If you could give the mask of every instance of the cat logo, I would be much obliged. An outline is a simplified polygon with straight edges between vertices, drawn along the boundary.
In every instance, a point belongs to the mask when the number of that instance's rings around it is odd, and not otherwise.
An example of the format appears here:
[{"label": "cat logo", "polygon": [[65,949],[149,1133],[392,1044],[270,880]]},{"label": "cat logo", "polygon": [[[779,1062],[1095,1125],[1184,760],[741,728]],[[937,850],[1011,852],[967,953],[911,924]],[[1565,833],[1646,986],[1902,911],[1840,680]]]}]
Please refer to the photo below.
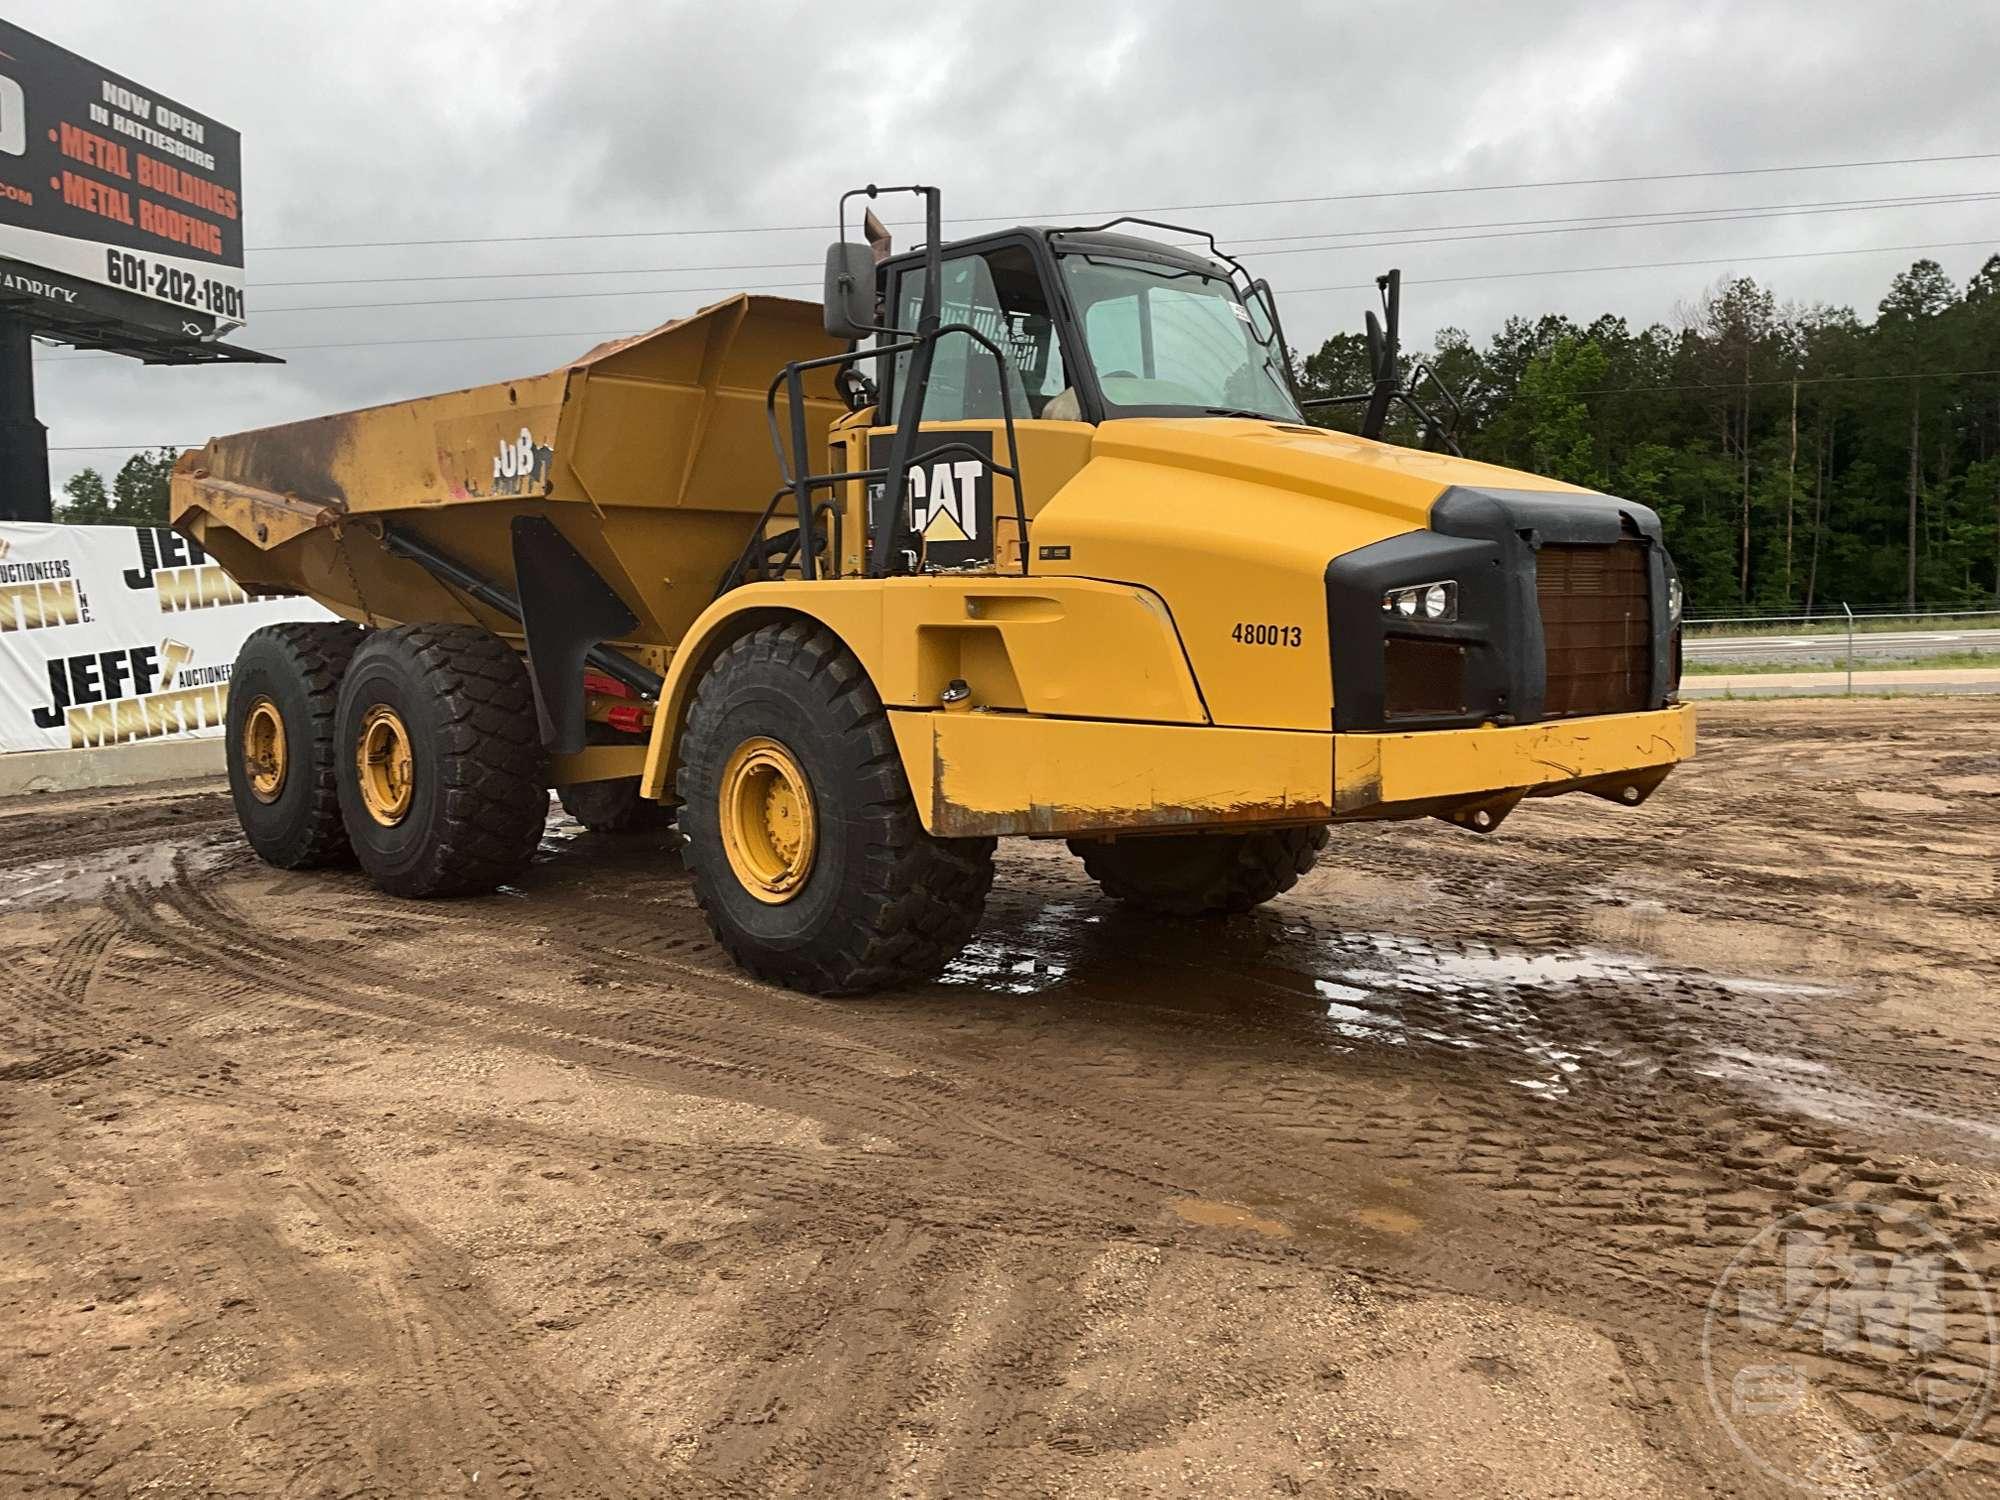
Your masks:
[{"label": "cat logo", "polygon": [[985,472],[985,464],[977,457],[912,465],[908,478],[913,527],[928,543],[977,543],[980,532],[978,508],[979,483]]},{"label": "cat logo", "polygon": [[0,537],[0,560],[4,560],[11,551],[12,545],[10,541],[4,537]]},{"label": "cat logo", "polygon": [[[994,555],[994,476],[991,432],[974,429],[920,433],[909,459],[905,489],[909,530],[921,548],[921,566],[926,570],[959,570],[991,566]],[[882,436],[871,440],[871,462],[883,466],[888,462],[889,438]]]}]

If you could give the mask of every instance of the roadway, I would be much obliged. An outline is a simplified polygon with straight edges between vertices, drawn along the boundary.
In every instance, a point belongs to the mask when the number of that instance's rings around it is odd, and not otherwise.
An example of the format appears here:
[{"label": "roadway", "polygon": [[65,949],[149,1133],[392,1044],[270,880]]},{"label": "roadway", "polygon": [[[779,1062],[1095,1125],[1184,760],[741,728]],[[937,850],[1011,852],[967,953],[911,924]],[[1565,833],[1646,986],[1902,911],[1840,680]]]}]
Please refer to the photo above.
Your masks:
[{"label": "roadway", "polygon": [[[1685,656],[1691,661],[1714,662],[1826,664],[1845,664],[1849,640],[1843,632],[1722,637],[1691,635],[1685,639]],[[1937,655],[1976,651],[2000,654],[2000,628],[1962,628],[1871,632],[1856,630],[1853,639],[1854,659],[1912,660]]]}]

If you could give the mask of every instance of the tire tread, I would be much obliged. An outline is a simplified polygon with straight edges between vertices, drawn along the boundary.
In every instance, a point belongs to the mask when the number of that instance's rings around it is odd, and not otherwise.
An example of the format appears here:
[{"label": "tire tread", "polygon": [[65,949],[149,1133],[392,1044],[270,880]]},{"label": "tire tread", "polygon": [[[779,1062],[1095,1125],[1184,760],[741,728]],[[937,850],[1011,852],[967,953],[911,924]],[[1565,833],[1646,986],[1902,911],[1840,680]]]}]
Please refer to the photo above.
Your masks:
[{"label": "tire tread", "polygon": [[[307,756],[292,756],[287,773],[311,776],[310,800],[293,836],[281,847],[268,841],[256,850],[265,861],[281,868],[304,869],[351,862],[353,854],[340,813],[335,745],[335,721],[340,686],[349,662],[367,634],[360,625],[345,621],[292,621],[263,626],[248,637],[239,651],[238,662],[254,647],[275,650],[306,696],[308,722],[298,727],[307,734]],[[231,771],[231,789],[242,823],[249,793],[235,763],[240,752],[236,718],[231,716],[227,749]]]},{"label": "tire tread", "polygon": [[439,831],[414,867],[386,876],[370,871],[390,893],[418,898],[485,893],[519,876],[539,846],[547,814],[546,764],[528,674],[516,650],[477,624],[406,624],[375,633],[362,649],[404,654],[425,690],[434,695],[440,709],[442,746]]},{"label": "tire tread", "polygon": [[1326,825],[1233,833],[1141,836],[1118,840],[1071,839],[1068,846],[1082,861],[1087,873],[1113,900],[1164,916],[1187,917],[1242,914],[1288,891],[1313,867],[1331,839]]},{"label": "tire tread", "polygon": [[710,666],[690,706],[676,788],[684,808],[696,796],[700,763],[725,759],[730,747],[720,745],[715,723],[717,691],[703,691],[745,672],[769,669],[795,679],[801,704],[858,745],[848,772],[854,779],[853,820],[868,825],[872,839],[842,895],[847,920],[814,948],[773,952],[745,941],[719,918],[715,880],[731,878],[726,865],[713,872],[691,857],[696,899],[721,944],[739,966],[767,980],[823,996],[860,994],[934,978],[969,940],[982,915],[993,876],[994,840],[933,838],[922,827],[883,704],[857,661],[835,636],[805,621],[766,625],[733,641]]}]

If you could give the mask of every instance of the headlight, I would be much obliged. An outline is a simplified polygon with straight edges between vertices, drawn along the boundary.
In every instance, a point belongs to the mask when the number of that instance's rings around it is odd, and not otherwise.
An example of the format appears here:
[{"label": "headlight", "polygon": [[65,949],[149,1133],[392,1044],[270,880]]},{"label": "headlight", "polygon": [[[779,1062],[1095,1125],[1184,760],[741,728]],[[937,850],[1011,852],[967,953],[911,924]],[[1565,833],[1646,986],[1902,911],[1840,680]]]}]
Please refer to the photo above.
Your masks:
[{"label": "headlight", "polygon": [[1390,590],[1383,595],[1382,606],[1384,614],[1393,614],[1406,619],[1440,623],[1457,619],[1457,584],[1448,580]]},{"label": "headlight", "polygon": [[1677,577],[1671,577],[1668,582],[1668,607],[1670,623],[1677,626],[1681,621],[1683,606],[1683,594],[1682,587]]}]

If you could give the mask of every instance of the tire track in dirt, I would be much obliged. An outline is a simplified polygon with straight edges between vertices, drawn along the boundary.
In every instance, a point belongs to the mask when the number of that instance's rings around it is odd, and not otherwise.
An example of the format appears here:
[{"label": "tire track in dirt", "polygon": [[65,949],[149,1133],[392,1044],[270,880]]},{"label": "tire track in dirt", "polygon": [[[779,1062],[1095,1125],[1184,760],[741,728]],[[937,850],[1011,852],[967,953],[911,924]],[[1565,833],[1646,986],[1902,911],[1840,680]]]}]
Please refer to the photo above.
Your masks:
[{"label": "tire track in dirt", "polygon": [[[1696,1348],[1702,1311],[1722,1262],[1778,1212],[1838,1197],[1923,1214],[1990,1276],[2000,1273],[1989,1151],[1954,1122],[1996,1089],[1994,1049],[1960,1034],[1949,1043],[1845,1001],[1739,989],[1693,970],[1560,982],[1467,982],[1457,968],[1591,942],[1590,896],[1552,885],[1552,868],[1588,866],[1593,881],[1653,880],[1653,861],[1677,860],[1676,913],[1811,928],[1816,893],[1866,900],[1875,885],[1841,868],[1820,882],[1758,856],[1731,865],[1675,841],[1744,838],[1740,809],[1580,845],[1524,816],[1492,857],[1403,828],[1354,839],[1350,869],[1385,885],[1422,880],[1470,940],[1385,949],[1309,895],[1230,931],[1141,929],[1116,917],[1065,864],[1033,857],[1008,866],[981,949],[947,988],[853,1007],[776,996],[728,972],[669,882],[645,910],[603,899],[566,848],[531,870],[525,895],[419,915],[370,895],[356,880],[195,870],[121,886],[108,930],[67,927],[24,982],[0,975],[0,1018],[33,1004],[52,1065],[85,1055],[109,1088],[199,1085],[190,1108],[324,1110],[334,1079],[305,1099],[274,1080],[200,1081],[261,1034],[388,1040],[395,1049],[503,1048],[670,1094],[748,1103],[818,1122],[820,1146],[707,1145],[496,1120],[475,1129],[483,1152],[585,1154],[679,1204],[726,1203],[743,1217],[655,1243],[651,1263],[575,1299],[584,1314],[748,1274],[753,1290],[710,1346],[720,1361],[696,1443],[651,1475],[658,1489],[706,1481],[725,1493],[876,1491],[946,1433],[960,1446],[922,1471],[924,1493],[1044,1492],[1065,1463],[1115,1447],[1170,1446],[1201,1414],[1179,1391],[1154,1392],[1100,1429],[1061,1398],[1105,1309],[1077,1295],[1102,1257],[1204,1255],[1277,1278],[1355,1274],[1403,1299],[1447,1292],[1582,1318],[1610,1334],[1650,1441],[1736,1493],[1778,1492],[1740,1468],[1708,1413]],[[461,1435],[449,1462],[532,1443],[537,1419],[521,1389],[473,1370],[456,1402],[441,1347],[465,1338],[540,1370],[532,1336],[488,1297],[458,1325],[451,1298],[483,1296],[470,1271],[439,1312],[379,1272],[329,1307],[396,1328],[382,1380],[363,1398],[302,1390],[258,1420],[309,1437],[314,1478],[420,1491],[413,1458],[362,1451],[340,1435],[392,1428],[398,1403]],[[328,1146],[268,1195],[389,1266],[452,1256],[426,1229]],[[1892,1363],[1860,1352],[1815,1364],[1853,1432],[1916,1437],[1922,1424]],[[1298,1390],[1298,1375],[1232,1347],[1213,1378],[1216,1399],[1257,1411]],[[1243,1203],[1292,1225],[1290,1241],[1177,1226],[1166,1206],[1187,1194]],[[298,1251],[277,1233],[252,1254],[290,1298],[305,1298],[339,1262],[283,1267]],[[1967,962],[1935,921],[1891,940],[1924,962]],[[148,968],[163,995],[153,1047],[128,1008]],[[1121,1262],[1129,1295],[1171,1301],[1172,1273]],[[1945,819],[1915,858],[1948,862],[1974,825]],[[1990,1437],[1962,1452],[1964,1483],[2000,1477]],[[1859,1079],[1876,1118],[1821,1118]],[[608,1375],[580,1396],[593,1419],[626,1377]],[[969,1345],[954,1320],[990,1315],[992,1338]],[[1971,1352],[1957,1287],[1946,1289],[1960,1355]],[[1842,826],[1815,806],[1797,820],[1811,838]],[[1769,1339],[1751,1348],[1824,1356],[1811,1341]],[[1879,861],[1894,847],[1867,828],[1852,847]],[[566,1453],[569,1413],[557,1411],[550,1451]],[[1703,867],[1733,873],[1727,887],[1695,884]],[[803,1255],[809,1275],[759,1279]],[[1847,796],[1853,783],[1831,776],[1815,797]],[[0,1090],[0,1139],[20,1128]]]},{"label": "tire track in dirt", "polygon": [[[472,1474],[483,1462],[501,1494],[527,1496],[639,1497],[656,1493],[649,1469],[624,1451],[596,1426],[595,1414],[572,1394],[537,1375],[506,1322],[474,1288],[477,1279],[464,1259],[447,1250],[352,1168],[323,1152],[292,1152],[286,1171],[298,1175],[288,1191],[345,1225],[372,1253],[404,1268],[410,1279],[454,1292],[448,1299],[402,1288],[399,1295],[424,1314],[424,1360],[394,1378],[400,1398],[381,1408],[317,1413],[306,1393],[292,1393],[286,1403],[300,1430],[287,1429],[283,1461],[297,1479],[299,1466],[324,1465],[344,1491],[394,1496],[429,1491],[438,1477],[428,1469],[380,1474],[359,1492],[345,1488],[353,1474],[371,1472],[342,1434],[355,1430],[384,1430],[411,1421],[410,1411],[437,1407],[442,1396],[469,1399],[462,1425],[451,1429]],[[61,1055],[79,1067],[136,1056],[112,1085],[176,1097],[198,1105],[279,1120],[301,1107],[288,1097],[248,1083],[196,1086],[184,1081],[187,1074],[230,1080],[236,1064],[182,1032],[158,1055],[133,1047],[80,1048]],[[99,916],[53,954],[56,979],[10,980],[14,999],[31,998],[40,1013],[59,1020],[67,1036],[88,1038],[108,1019],[91,1004],[91,988],[112,945],[121,935],[158,940],[163,933],[147,921],[147,892],[124,884],[110,894],[116,915]],[[294,1333],[320,1343],[333,1361],[348,1329],[337,1312],[344,1299],[264,1222],[237,1221],[222,1253],[246,1283],[256,1285]],[[260,1489],[272,1479],[268,1468],[253,1463],[235,1478]],[[57,1468],[75,1463],[77,1454],[58,1442],[48,1450]],[[35,1069],[30,1077],[61,1077],[77,1067]],[[255,1153],[244,1153],[239,1166],[248,1171]],[[311,1441],[295,1450],[293,1440],[302,1432]]]},{"label": "tire track in dirt", "polygon": [[[1605,1268],[1600,1267],[1594,1285],[1587,1289],[1605,1312],[1615,1308],[1638,1327],[1652,1326],[1657,1316],[1650,1304],[1657,1300],[1658,1276],[1654,1268],[1632,1265],[1623,1270],[1632,1284],[1621,1294],[1606,1297]],[[1528,1277],[1529,1282],[1542,1288],[1549,1306],[1573,1306],[1579,1289],[1576,1285],[1555,1283],[1544,1264]],[[1501,1266],[1490,1280],[1484,1276],[1468,1287],[1463,1272],[1443,1279],[1443,1285],[1492,1296],[1496,1282],[1506,1278],[1508,1267]],[[1531,1265],[1548,1250],[1546,1236],[1537,1236],[1522,1248],[1521,1266]],[[1273,1173],[1297,1165],[1297,1159],[1273,1161],[1266,1152],[1263,1164]],[[1697,1277],[1687,1287],[1688,1301],[1696,1301],[1706,1285]],[[1678,1375],[1678,1382],[1685,1387],[1692,1377],[1684,1364]],[[1494,1227],[1490,1222],[1485,1225],[1489,1242],[1494,1238]],[[1614,1260],[1609,1272],[1615,1276],[1619,1268]],[[990,1142],[973,1142],[974,1147]],[[1326,1115],[1315,1111],[1317,1119]]]},{"label": "tire track in dirt", "polygon": [[[1634,1242],[1686,1221],[1688,1213],[1755,1190],[1736,1173],[1713,1173],[1717,1141],[1732,1139],[1742,1130],[1742,1119],[1728,1110],[1698,1130],[1665,1136],[1657,1165],[1635,1172],[1628,1166],[1614,1166],[1594,1175],[1578,1163],[1589,1163],[1594,1153],[1581,1146],[1577,1158],[1565,1161],[1559,1152],[1516,1135],[1500,1154],[1510,1161],[1539,1164],[1516,1168],[1510,1179],[1496,1179],[1475,1169],[1458,1173],[1462,1180],[1500,1196],[1520,1199],[1520,1208],[1506,1217],[1527,1226],[1544,1225],[1549,1218],[1581,1220],[1595,1239],[1603,1239],[1606,1218],[1618,1229],[1640,1231],[1623,1237]],[[1463,1264],[1450,1268],[1451,1255],[1440,1255],[1434,1267],[1424,1255],[1399,1260],[1392,1274],[1406,1280],[1478,1295],[1494,1296],[1503,1284],[1519,1276],[1550,1307],[1574,1306],[1580,1292],[1605,1316],[1634,1329],[1657,1331],[1663,1275],[1691,1317],[1712,1285],[1713,1255],[1681,1271],[1661,1264],[1659,1254],[1593,1253],[1580,1265],[1574,1253],[1550,1259],[1554,1247],[1544,1227],[1528,1231],[1517,1245],[1517,1256],[1498,1260],[1490,1273],[1468,1279]],[[1320,1162],[1320,1149],[1337,1138],[1315,1123],[1338,1117],[1338,1099],[1310,1095],[1296,1133],[1321,1136],[1311,1152],[1276,1154],[1261,1146],[1254,1133],[1224,1128],[1221,1133],[1237,1151],[1208,1155],[1202,1165],[1209,1171],[1224,1163],[1260,1175],[1336,1179]],[[1406,1118],[1390,1114],[1373,1130],[1364,1128],[1353,1138],[1355,1143],[1418,1167],[1451,1170],[1449,1141],[1428,1138]],[[1753,1206],[1746,1204],[1709,1216],[1707,1241],[1722,1233],[1748,1235],[1766,1217],[1798,1201],[1767,1190]],[[746,1052],[735,1036],[721,1040],[737,1070],[766,1071],[774,1059],[800,1048],[799,1028],[787,1027]],[[1688,1079],[1669,1069],[1665,1080],[1676,1088],[1648,1087],[1637,1105],[1617,1112],[1626,1125],[1672,1117]],[[562,1041],[599,1046],[611,1038],[569,1028],[551,1027],[548,1007],[503,1005],[496,1008],[516,1013],[536,1033],[567,1032]],[[688,1016],[649,1013],[643,1007],[621,1014],[612,1029],[618,1041],[630,1047],[633,1035],[670,1021],[686,1028]],[[1544,1111],[1547,1136],[1588,1139],[1600,1136],[1601,1118],[1581,1129],[1569,1113]],[[1051,1081],[1063,1077],[1060,1067],[1040,1079],[1041,1087],[1029,1100],[1032,1117],[1046,1118],[1051,1106],[1068,1103],[1048,1093]],[[826,1092],[812,1099],[776,1096],[778,1107],[825,1112]],[[1661,1046],[1694,1034],[1691,1026],[1665,1032],[1655,1025],[1640,1038]],[[1491,1249],[1500,1236],[1489,1214],[1468,1215],[1461,1228],[1481,1227]],[[973,1076],[981,1097],[1010,1085],[1012,1074]],[[1446,1115],[1494,1118],[1497,1113],[1463,1100]],[[974,1152],[993,1149],[995,1132],[985,1128],[961,1146]],[[1685,1176],[1690,1163],[1706,1166],[1710,1180],[1691,1193]],[[1196,1136],[1213,1122],[1229,1120],[1234,1112],[1226,1107],[1190,1123]],[[1587,1016],[1603,1011],[1606,994],[1589,994],[1577,1014]],[[221,919],[242,927],[241,916],[205,900],[201,904]],[[1878,1383],[1865,1371],[1855,1382],[1855,1390],[1879,1397]],[[833,1094],[843,1098],[851,1091],[855,1076],[850,1072]],[[712,1030],[699,1033],[699,1041],[713,1051],[719,1041]],[[1147,1142],[1155,1152],[1173,1144],[1149,1132]],[[1115,1116],[1099,1122],[1109,1132],[1124,1122]],[[897,1121],[876,1116],[873,1124],[893,1129]],[[1685,1363],[1677,1377],[1684,1383],[1691,1378]],[[1216,1100],[1227,1107],[1233,1102],[1225,1091]],[[1156,1191],[1168,1190],[1171,1184],[1154,1179]],[[283,965],[281,954],[267,953],[265,958]],[[298,983],[298,973],[288,972],[286,982]],[[1592,1196],[1577,1202],[1578,1187]],[[1046,1176],[1046,1163],[1038,1163],[1038,1176]],[[640,1070],[643,1077],[653,1074],[652,1066]],[[504,1041],[509,1027],[494,1034]]]}]

